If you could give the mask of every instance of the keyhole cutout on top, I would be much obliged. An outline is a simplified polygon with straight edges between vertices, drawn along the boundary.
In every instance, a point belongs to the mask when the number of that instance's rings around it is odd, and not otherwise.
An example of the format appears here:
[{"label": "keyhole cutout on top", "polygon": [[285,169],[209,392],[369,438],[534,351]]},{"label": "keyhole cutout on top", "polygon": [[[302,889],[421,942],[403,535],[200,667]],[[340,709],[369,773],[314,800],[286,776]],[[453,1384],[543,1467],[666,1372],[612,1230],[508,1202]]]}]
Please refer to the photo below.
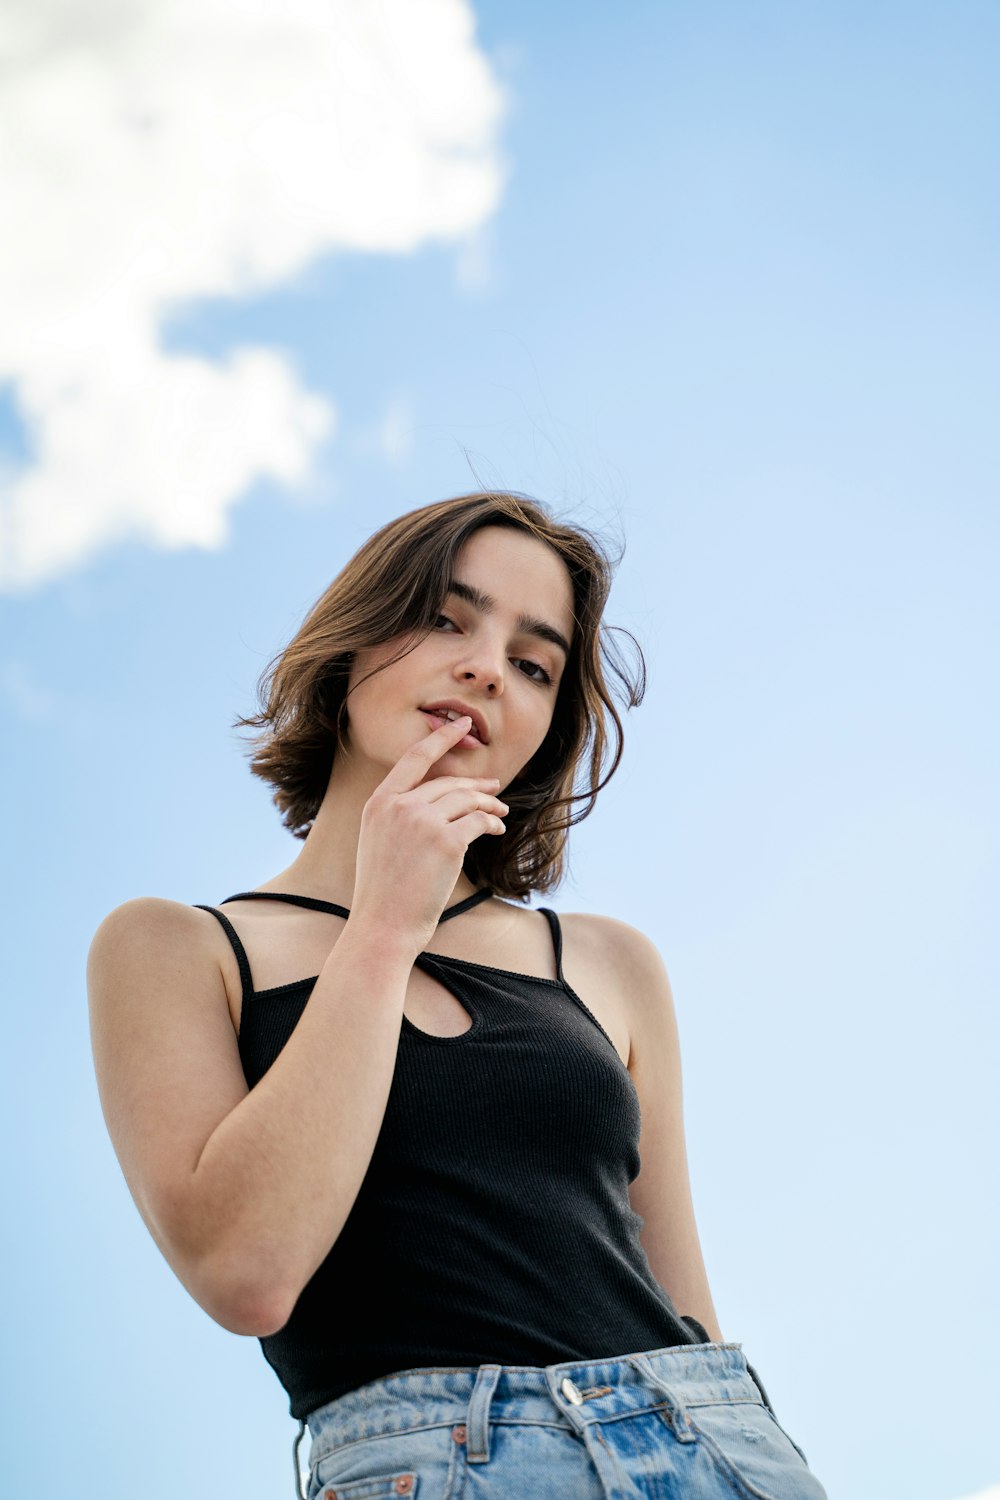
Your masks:
[{"label": "keyhole cutout on top", "polygon": [[459,1036],[470,1030],[474,1024],[473,1019],[453,992],[440,980],[414,965],[408,981],[403,1013],[412,1026],[430,1036],[441,1038]]}]

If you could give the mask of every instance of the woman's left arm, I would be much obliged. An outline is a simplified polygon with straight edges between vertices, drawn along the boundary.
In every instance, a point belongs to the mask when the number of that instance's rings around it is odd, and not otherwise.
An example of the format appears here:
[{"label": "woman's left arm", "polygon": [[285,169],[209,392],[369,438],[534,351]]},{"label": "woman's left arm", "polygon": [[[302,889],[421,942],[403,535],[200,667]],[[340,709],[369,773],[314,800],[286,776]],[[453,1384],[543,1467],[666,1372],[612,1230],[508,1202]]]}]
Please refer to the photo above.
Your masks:
[{"label": "woman's left arm", "polygon": [[615,930],[607,931],[630,1020],[631,1049],[628,1067],[639,1097],[641,1111],[640,1172],[628,1191],[632,1207],[645,1220],[639,1237],[656,1281],[667,1291],[679,1314],[692,1314],[705,1328],[714,1342],[724,1342],[711,1295],[693,1207],[684,1131],[680,1045],[672,993],[665,965],[655,944],[636,928],[612,918],[601,919]]}]

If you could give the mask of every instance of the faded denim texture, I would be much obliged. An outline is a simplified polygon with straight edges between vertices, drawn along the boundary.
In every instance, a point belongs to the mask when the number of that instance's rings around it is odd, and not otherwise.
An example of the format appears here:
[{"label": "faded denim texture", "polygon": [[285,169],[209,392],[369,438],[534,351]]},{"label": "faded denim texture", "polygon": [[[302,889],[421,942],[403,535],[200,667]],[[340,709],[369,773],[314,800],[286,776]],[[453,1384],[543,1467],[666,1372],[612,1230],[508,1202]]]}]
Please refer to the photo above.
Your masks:
[{"label": "faded denim texture", "polygon": [[474,1368],[409,1370],[373,1381],[312,1412],[299,1432],[310,1434],[308,1500],[511,1500],[734,1500],[829,1500],[801,1449],[779,1424],[761,1383],[738,1343],[706,1343],[540,1367],[485,1365]]}]

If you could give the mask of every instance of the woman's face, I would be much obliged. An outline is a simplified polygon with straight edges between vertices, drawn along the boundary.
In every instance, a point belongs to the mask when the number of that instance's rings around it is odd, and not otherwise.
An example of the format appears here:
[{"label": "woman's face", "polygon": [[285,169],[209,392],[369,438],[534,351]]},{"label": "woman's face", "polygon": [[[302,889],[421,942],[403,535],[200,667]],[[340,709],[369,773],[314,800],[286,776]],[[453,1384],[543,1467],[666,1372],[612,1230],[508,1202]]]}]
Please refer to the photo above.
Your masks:
[{"label": "woman's face", "polygon": [[541,746],[550,726],[567,653],[554,641],[540,637],[520,615],[541,623],[571,643],[573,630],[573,596],[570,575],[563,561],[549,546],[529,534],[500,526],[485,526],[473,533],[456,556],[452,581],[493,601],[489,608],[455,592],[448,594],[429,634],[397,662],[360,683],[367,673],[400,650],[404,637],[356,654],[348,685],[360,684],[348,699],[351,763],[368,763],[379,781],[415,741],[434,732],[436,726],[420,707],[453,699],[479,712],[486,725],[488,743],[453,747],[436,761],[427,775],[497,776],[503,788],[515,779]]}]

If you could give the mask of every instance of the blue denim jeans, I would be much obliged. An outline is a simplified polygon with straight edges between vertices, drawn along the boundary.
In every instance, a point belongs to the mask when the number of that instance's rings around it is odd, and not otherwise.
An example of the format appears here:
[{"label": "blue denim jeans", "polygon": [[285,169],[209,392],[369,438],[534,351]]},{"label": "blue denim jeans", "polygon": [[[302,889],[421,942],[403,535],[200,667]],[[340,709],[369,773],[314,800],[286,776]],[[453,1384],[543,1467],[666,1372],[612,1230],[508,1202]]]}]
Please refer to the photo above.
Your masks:
[{"label": "blue denim jeans", "polygon": [[307,1500],[558,1500],[804,1500],[828,1500],[803,1452],[778,1423],[765,1392],[738,1343],[706,1343],[540,1367],[484,1364],[476,1368],[417,1368],[379,1378],[313,1411],[299,1429],[295,1458],[307,1424],[311,1435]]}]

